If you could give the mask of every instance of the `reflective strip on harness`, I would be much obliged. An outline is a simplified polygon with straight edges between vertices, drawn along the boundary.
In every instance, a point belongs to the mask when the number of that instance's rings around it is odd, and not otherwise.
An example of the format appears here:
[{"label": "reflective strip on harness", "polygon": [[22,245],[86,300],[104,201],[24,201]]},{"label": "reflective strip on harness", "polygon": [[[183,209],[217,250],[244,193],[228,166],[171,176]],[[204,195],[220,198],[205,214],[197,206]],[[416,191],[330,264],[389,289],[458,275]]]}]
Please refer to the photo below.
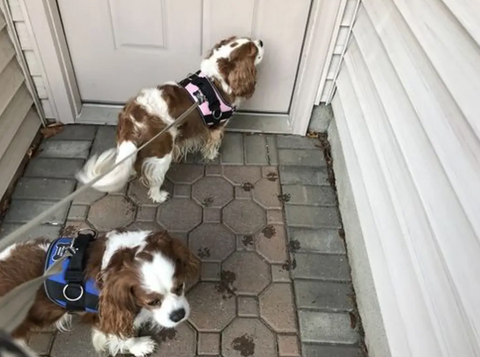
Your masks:
[{"label": "reflective strip on harness", "polygon": [[236,108],[228,103],[222,96],[211,81],[202,73],[198,71],[178,83],[184,87],[194,101],[198,103],[198,111],[204,122],[208,126],[212,126],[220,124],[231,118]]},{"label": "reflective strip on harness", "polygon": [[[95,281],[91,278],[84,282],[83,274],[76,274],[75,269],[72,276],[72,256],[62,262],[62,272],[52,276],[47,279],[44,284],[46,295],[52,302],[70,311],[83,311],[95,313],[98,312],[99,292],[95,285]],[[47,252],[46,258],[45,269],[46,270],[72,248],[74,239],[69,237],[61,237],[52,242]],[[86,250],[88,246],[88,242],[84,242],[81,248]]]}]

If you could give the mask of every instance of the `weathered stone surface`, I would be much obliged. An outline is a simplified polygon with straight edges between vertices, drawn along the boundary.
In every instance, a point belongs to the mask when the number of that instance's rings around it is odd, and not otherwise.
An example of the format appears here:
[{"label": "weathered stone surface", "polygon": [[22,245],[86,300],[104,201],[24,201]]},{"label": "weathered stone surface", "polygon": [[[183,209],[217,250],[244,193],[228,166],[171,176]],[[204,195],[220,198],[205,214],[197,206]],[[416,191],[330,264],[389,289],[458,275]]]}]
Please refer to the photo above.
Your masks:
[{"label": "weathered stone surface", "polygon": [[192,188],[192,196],[201,206],[211,208],[220,208],[224,206],[233,199],[233,186],[226,180],[220,177],[204,177],[195,183]]},{"label": "weathered stone surface", "polygon": [[351,328],[351,322],[349,314],[339,313],[332,313],[313,311],[300,310],[299,315],[300,329],[303,342],[312,343],[326,343],[353,344],[358,341],[358,334],[356,330]]},{"label": "weathered stone surface", "polygon": [[296,333],[296,316],[294,300],[292,288],[291,284],[280,284],[276,283],[269,286],[260,296],[260,313],[262,317],[270,326],[275,332],[290,333]]},{"label": "weathered stone surface", "polygon": [[126,227],[132,223],[135,217],[136,209],[133,203],[123,196],[112,196],[108,195],[93,204],[90,208],[88,216],[88,221],[93,224],[95,228],[102,232],[108,231],[120,227]]},{"label": "weathered stone surface", "polygon": [[201,223],[202,217],[202,209],[195,203],[189,199],[181,198],[173,198],[162,204],[158,207],[157,220],[164,228],[170,231],[188,232]]},{"label": "weathered stone surface", "polygon": [[259,294],[270,282],[270,274],[268,264],[253,252],[239,252],[237,251],[224,262],[223,266],[223,270],[233,274],[232,285],[236,294],[253,295]]},{"label": "weathered stone surface", "polygon": [[189,236],[189,245],[191,250],[204,261],[217,261],[219,262],[227,258],[235,249],[235,236],[221,224],[215,224],[203,223],[192,231]]},{"label": "weathered stone surface", "polygon": [[244,318],[238,318],[229,326],[228,326],[222,334],[222,355],[225,357],[243,357],[247,356],[256,357],[272,357],[276,356],[275,337],[273,333],[258,319]]},{"label": "weathered stone surface", "polygon": [[249,200],[236,200],[233,201],[223,209],[223,222],[236,233],[243,234],[254,234],[264,225],[266,220],[264,211],[255,203]]}]

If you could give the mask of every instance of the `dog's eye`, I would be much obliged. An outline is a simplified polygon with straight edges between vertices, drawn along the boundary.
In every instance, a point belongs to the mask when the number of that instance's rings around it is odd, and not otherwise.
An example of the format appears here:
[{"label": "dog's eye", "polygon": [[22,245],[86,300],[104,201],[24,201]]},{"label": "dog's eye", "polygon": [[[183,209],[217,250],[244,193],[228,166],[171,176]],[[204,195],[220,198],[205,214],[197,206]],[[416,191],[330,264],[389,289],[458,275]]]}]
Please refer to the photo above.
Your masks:
[{"label": "dog's eye", "polygon": [[154,299],[146,303],[150,306],[157,306],[161,304],[161,300],[157,298],[158,299]]},{"label": "dog's eye", "polygon": [[184,288],[184,284],[177,286],[173,291],[174,294],[180,296],[183,292]]}]

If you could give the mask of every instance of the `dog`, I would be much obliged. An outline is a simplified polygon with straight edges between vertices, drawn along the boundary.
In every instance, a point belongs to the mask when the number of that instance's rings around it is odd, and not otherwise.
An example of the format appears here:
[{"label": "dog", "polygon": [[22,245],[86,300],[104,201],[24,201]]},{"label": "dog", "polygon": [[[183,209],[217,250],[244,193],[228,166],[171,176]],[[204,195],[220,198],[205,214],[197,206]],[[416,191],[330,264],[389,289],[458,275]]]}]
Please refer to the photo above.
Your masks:
[{"label": "dog", "polygon": [[[218,43],[214,47],[202,61],[200,71],[178,83],[172,82],[153,88],[142,90],[136,97],[129,100],[119,114],[116,138],[116,147],[90,159],[76,177],[81,183],[86,184],[109,170],[112,166],[130,156],[127,160],[93,185],[94,189],[104,192],[120,191],[136,173],[140,174],[141,182],[148,187],[148,194],[151,200],[157,203],[162,203],[168,199],[168,192],[161,190],[165,175],[172,162],[176,162],[185,157],[187,153],[200,151],[204,160],[212,160],[217,157],[225,129],[229,119],[239,105],[254,94],[257,74],[256,66],[262,61],[264,54],[264,43],[260,40],[253,41],[248,38],[231,37]],[[169,129],[137,154],[132,155],[138,148],[174,121],[195,102],[200,106],[197,111],[192,112],[180,126]]]},{"label": "dog", "polygon": [[[151,336],[140,336],[140,331],[146,329],[153,331],[163,328],[173,328],[184,321],[189,317],[190,308],[185,296],[185,287],[189,280],[197,276],[199,269],[199,260],[180,240],[164,232],[114,230],[96,239],[89,240],[85,248],[84,270],[82,276],[82,290],[83,302],[86,307],[77,313],[84,322],[92,325],[92,339],[95,350],[101,355],[116,355],[120,353],[130,353],[137,357],[148,355],[154,351],[156,344]],[[43,239],[14,244],[0,253],[0,297],[25,282],[41,276],[51,258],[55,260],[62,248],[62,240],[67,238],[61,238],[53,242]],[[52,291],[47,283],[52,281],[47,280],[44,287],[39,290],[25,320],[13,331],[12,336],[17,341],[25,343],[32,331],[53,326],[65,331],[71,323],[72,314],[52,299]],[[74,304],[78,301],[75,290],[68,289],[66,284],[63,293],[66,303]],[[97,298],[87,289],[90,281],[98,291]],[[97,302],[88,308],[89,300]],[[59,275],[66,277],[66,272]],[[92,312],[89,308],[98,310]]]}]

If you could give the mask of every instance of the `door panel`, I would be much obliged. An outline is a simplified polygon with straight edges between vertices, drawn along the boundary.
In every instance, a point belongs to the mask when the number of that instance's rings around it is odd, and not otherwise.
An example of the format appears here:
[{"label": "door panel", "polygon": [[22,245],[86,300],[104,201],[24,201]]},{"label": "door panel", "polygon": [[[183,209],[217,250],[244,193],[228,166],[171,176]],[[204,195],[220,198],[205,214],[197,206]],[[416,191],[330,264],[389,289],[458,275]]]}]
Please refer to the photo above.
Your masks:
[{"label": "door panel", "polygon": [[292,0],[71,0],[58,0],[59,7],[73,64],[83,102],[122,104],[141,89],[173,80],[179,80],[199,68],[201,57],[218,41],[231,35],[246,36],[263,39],[266,47],[264,60],[260,66],[257,91],[253,98],[244,104],[241,109],[256,112],[287,113],[293,91],[311,0],[296,0],[294,6]]}]

